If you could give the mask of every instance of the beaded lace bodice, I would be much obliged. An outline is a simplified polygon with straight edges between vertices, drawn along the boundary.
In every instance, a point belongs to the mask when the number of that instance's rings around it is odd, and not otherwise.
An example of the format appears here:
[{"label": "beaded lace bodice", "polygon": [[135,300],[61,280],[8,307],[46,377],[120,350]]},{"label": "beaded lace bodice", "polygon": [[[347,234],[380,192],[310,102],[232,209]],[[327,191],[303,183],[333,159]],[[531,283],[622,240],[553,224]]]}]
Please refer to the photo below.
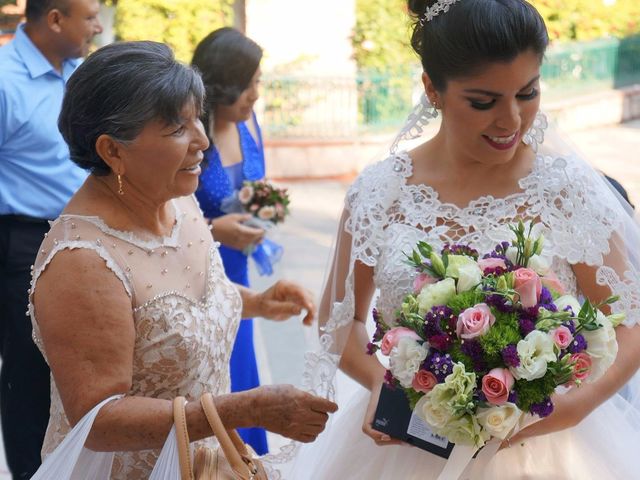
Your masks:
[{"label": "beaded lace bodice", "polygon": [[[386,210],[385,224],[377,232],[377,246],[371,249],[363,245],[363,259],[370,260],[369,254],[377,256],[374,262],[374,280],[380,294],[375,305],[390,322],[405,295],[412,290],[415,271],[405,263],[404,253],[412,252],[418,241],[426,241],[439,250],[445,244],[469,244],[483,254],[491,251],[499,242],[512,240],[512,234],[508,226],[522,219],[530,220],[539,218],[536,201],[526,188],[533,183],[544,182],[544,158],[538,157],[530,174],[520,181],[521,191],[502,198],[487,196],[474,200],[464,207],[441,202],[437,191],[427,185],[411,185],[406,182],[413,170],[410,158],[404,151],[378,168],[390,167],[394,174],[392,182],[397,182],[397,196]],[[577,295],[576,279],[567,260],[549,253],[554,251],[547,242],[546,249],[547,258],[552,264],[552,268],[570,294]],[[349,194],[358,196],[375,194],[375,189],[361,189],[355,186]],[[359,238],[370,239],[368,235],[359,234]],[[354,221],[360,207],[356,205]]]},{"label": "beaded lace bodice", "polygon": [[347,208],[351,214],[344,228],[352,235],[351,257],[374,268],[374,281],[380,292],[376,305],[390,320],[405,294],[411,291],[414,273],[404,261],[404,252],[411,252],[419,240],[427,241],[437,248],[446,243],[458,243],[469,244],[480,252],[490,252],[499,242],[512,240],[512,235],[508,226],[520,220],[536,220],[545,238],[545,253],[554,272],[570,294],[579,294],[571,264],[601,265],[610,248],[609,241],[620,224],[620,216],[598,200],[606,195],[592,179],[593,172],[585,169],[582,165],[560,158],[537,156],[531,172],[519,181],[520,191],[503,198],[481,197],[463,207],[441,202],[437,192],[428,185],[411,185],[406,182],[413,172],[411,160],[406,152],[401,152],[384,161],[372,166],[360,176],[347,195]]},{"label": "beaded lace bodice", "polygon": [[[136,336],[134,351],[132,389],[126,394],[168,399],[181,395],[192,401],[207,391],[215,395],[230,392],[229,361],[241,314],[242,303],[237,288],[226,278],[216,244],[192,196],[173,200],[176,220],[171,236],[163,238],[141,239],[130,233],[111,229],[98,217],[64,215],[54,222],[41,248],[33,270],[33,290],[37,289],[37,281],[55,255],[62,250],[90,249],[103,259],[106,267],[120,280],[131,300]],[[160,450],[116,453],[111,478],[124,479],[147,479]],[[52,380],[52,396],[51,415],[43,449],[44,456],[52,451],[70,430],[55,384]],[[34,340],[45,356],[33,304],[29,308],[34,331]]]}]

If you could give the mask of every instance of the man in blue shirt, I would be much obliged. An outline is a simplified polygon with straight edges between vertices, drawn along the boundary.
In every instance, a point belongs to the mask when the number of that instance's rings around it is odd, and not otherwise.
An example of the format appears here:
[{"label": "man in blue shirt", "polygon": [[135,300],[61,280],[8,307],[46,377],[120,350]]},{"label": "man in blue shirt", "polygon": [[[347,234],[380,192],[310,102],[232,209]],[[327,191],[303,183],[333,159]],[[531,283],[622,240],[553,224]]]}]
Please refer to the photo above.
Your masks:
[{"label": "man in blue shirt", "polygon": [[58,216],[72,195],[85,179],[86,174],[69,160],[68,149],[58,130],[57,123],[66,83],[78,64],[78,58],[86,55],[93,37],[102,31],[98,18],[99,0],[28,0],[26,4],[26,23],[19,26],[14,39],[0,50],[0,355],[3,363],[0,378],[0,414],[7,461],[14,479],[30,479],[40,465],[40,452],[49,416],[49,369],[31,339],[31,323],[26,313],[30,284],[30,270],[43,237],[49,228],[48,221]]}]

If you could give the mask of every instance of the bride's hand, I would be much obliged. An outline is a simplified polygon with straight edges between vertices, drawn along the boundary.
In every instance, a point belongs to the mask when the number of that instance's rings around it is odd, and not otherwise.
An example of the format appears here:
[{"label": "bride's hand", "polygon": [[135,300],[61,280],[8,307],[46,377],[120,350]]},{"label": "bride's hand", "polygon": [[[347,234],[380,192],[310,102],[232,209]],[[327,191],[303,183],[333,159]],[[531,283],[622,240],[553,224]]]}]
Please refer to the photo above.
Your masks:
[{"label": "bride's hand", "polygon": [[525,428],[507,440],[502,443],[501,448],[516,446],[531,437],[547,434],[570,428],[578,424],[584,418],[571,395],[575,392],[571,391],[565,394],[557,394],[552,397],[554,408],[553,412],[547,417],[540,420]]},{"label": "bride's hand", "polygon": [[376,444],[380,446],[395,445],[399,445],[404,442],[391,438],[388,434],[375,430],[372,426],[380,394],[382,387],[382,383],[377,383],[375,387],[372,389],[369,403],[365,415],[364,422],[362,426],[362,431],[367,435],[373,439]]}]

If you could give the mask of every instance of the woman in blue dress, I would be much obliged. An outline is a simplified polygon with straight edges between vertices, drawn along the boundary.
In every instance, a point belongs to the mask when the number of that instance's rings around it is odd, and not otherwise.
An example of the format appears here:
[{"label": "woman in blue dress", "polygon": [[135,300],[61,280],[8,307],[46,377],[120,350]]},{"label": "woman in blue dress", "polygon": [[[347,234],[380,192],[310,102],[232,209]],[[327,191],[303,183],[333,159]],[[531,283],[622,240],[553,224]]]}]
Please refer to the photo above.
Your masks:
[{"label": "woman in blue dress", "polygon": [[[228,213],[223,201],[233,197],[241,187],[245,180],[261,180],[265,174],[264,153],[260,128],[252,108],[259,96],[258,90],[262,49],[254,42],[233,28],[226,27],[214,31],[202,40],[196,48],[192,63],[201,73],[206,89],[206,96],[203,120],[212,144],[205,153],[205,166],[196,195],[205,216],[211,222],[214,238],[222,243],[220,250],[227,276],[235,283],[248,286],[248,250],[257,262],[261,274],[271,274],[269,257],[279,256],[278,246],[263,239],[265,230],[243,224],[252,216],[240,213]],[[231,384],[233,392],[250,389],[260,385],[253,342],[253,319],[242,319],[231,358]],[[240,429],[240,434],[246,442],[251,444],[259,455],[267,452],[266,432],[261,429]],[[268,247],[275,247],[275,252]]]}]

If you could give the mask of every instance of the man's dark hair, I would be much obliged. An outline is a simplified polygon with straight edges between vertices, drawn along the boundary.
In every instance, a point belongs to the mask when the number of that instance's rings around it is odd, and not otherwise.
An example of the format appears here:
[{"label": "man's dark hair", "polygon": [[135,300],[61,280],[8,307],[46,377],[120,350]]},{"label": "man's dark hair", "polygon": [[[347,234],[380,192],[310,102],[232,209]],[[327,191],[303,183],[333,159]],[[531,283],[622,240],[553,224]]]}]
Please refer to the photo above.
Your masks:
[{"label": "man's dark hair", "polygon": [[53,9],[57,9],[66,15],[70,9],[69,0],[27,0],[25,12],[26,16],[28,22],[34,22],[39,20],[43,17],[50,11]]}]

